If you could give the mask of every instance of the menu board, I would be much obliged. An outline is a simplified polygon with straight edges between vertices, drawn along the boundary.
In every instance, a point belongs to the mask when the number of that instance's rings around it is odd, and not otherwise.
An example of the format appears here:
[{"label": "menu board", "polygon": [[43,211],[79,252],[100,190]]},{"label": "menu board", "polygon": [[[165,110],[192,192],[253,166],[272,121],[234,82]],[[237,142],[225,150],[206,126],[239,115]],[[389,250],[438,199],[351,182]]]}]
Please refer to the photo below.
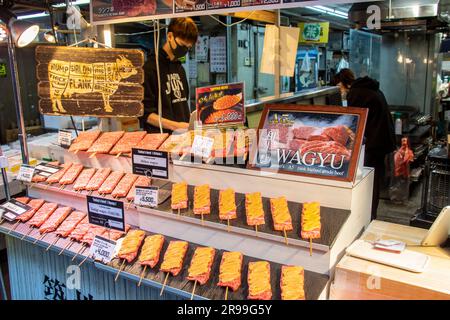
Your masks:
[{"label": "menu board", "polygon": [[249,164],[249,168],[255,168],[266,171],[295,174],[345,181],[354,181],[358,161],[367,117],[367,109],[361,108],[344,108],[332,106],[268,105],[264,110],[259,126],[258,141],[258,152],[255,159]]},{"label": "menu board", "polygon": [[220,36],[218,37],[210,37],[210,60],[211,58],[210,65],[210,71],[213,73],[225,73],[227,65],[226,48],[226,36]]},{"label": "menu board", "polygon": [[196,97],[197,119],[203,125],[236,124],[241,124],[245,122],[245,113],[244,100],[245,94],[244,87],[244,83],[234,83],[232,84],[227,84],[204,87],[196,89]]}]

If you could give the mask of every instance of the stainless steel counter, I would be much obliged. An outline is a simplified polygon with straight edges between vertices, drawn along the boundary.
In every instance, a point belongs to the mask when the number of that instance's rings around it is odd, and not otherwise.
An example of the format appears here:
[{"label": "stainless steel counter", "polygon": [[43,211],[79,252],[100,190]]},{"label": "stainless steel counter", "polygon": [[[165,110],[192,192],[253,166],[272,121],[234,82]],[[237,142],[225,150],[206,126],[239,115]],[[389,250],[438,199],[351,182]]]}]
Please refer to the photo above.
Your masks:
[{"label": "stainless steel counter", "polygon": [[330,95],[338,93],[338,88],[334,86],[328,86],[324,87],[303,90],[295,93],[291,93],[293,92],[282,94],[277,97],[273,96],[261,98],[260,99],[248,100],[246,103],[246,112],[252,112],[259,111],[263,110],[264,104],[287,103],[295,103],[301,101],[309,100],[320,97],[324,97]]}]

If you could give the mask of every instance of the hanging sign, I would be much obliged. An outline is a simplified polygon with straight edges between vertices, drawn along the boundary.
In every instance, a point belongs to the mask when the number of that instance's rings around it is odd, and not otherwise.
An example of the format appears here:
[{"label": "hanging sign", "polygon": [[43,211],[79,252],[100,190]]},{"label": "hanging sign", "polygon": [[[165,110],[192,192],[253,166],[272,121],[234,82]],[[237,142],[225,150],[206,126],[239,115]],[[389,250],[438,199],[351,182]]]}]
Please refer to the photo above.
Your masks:
[{"label": "hanging sign", "polygon": [[121,231],[125,231],[124,203],[120,201],[115,201],[115,200],[96,197],[91,196],[87,196],[87,204],[89,223],[97,225],[108,228],[115,229]]},{"label": "hanging sign", "polygon": [[17,217],[31,209],[31,207],[18,201],[14,199],[10,199],[10,200],[4,203],[0,206],[0,219],[5,219],[10,222],[15,220]]},{"label": "hanging sign", "polygon": [[329,22],[307,23],[302,22],[297,25],[300,29],[299,43],[304,44],[319,44],[328,43],[329,37]]},{"label": "hanging sign", "polygon": [[143,66],[144,62],[143,52],[139,50],[123,49],[104,49],[55,46],[37,46],[36,51],[37,69],[39,104],[40,113],[51,115],[63,115],[107,117],[138,117],[143,115],[143,104],[144,92],[142,84],[144,80]]},{"label": "hanging sign", "polygon": [[232,84],[227,84],[204,87],[196,89],[196,97],[197,119],[203,125],[216,125],[225,124],[229,125],[234,124],[241,124],[245,122],[245,111],[244,100],[245,94],[244,83],[234,83]]},{"label": "hanging sign", "polygon": [[169,178],[168,163],[168,152],[162,151],[140,149],[132,148],[132,165],[133,173],[135,174],[158,178],[167,179]]},{"label": "hanging sign", "polygon": [[264,171],[294,174],[344,181],[354,181],[367,117],[367,108],[345,108],[330,106],[268,105],[264,110],[259,127],[258,150],[256,157],[249,164],[249,168],[256,168]]}]

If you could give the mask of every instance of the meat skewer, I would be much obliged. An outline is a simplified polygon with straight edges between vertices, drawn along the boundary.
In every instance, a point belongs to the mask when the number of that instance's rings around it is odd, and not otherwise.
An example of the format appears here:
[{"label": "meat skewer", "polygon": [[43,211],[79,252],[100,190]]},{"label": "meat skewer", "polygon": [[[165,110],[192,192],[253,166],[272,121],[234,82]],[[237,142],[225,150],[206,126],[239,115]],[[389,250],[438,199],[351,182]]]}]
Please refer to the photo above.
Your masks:
[{"label": "meat skewer", "polygon": [[61,179],[60,179],[59,183],[62,185],[68,185],[74,183],[74,182],[83,169],[83,165],[81,164],[73,164],[67,171]]},{"label": "meat skewer", "polygon": [[91,179],[95,174],[96,170],[95,168],[87,168],[83,170],[76,180],[73,187],[73,190],[78,191],[86,190],[85,189]]},{"label": "meat skewer", "polygon": [[264,225],[265,223],[264,211],[263,206],[261,193],[257,192],[255,193],[245,194],[245,202],[247,222],[248,226],[255,226],[256,234],[258,230],[257,227],[260,225]]},{"label": "meat skewer", "polygon": [[94,191],[98,190],[108,177],[110,174],[112,170],[109,168],[103,168],[98,170],[90,180],[85,189],[88,191]]},{"label": "meat skewer", "polygon": [[141,266],[145,266],[141,274],[140,279],[138,286],[139,287],[144,276],[147,267],[154,268],[159,261],[161,251],[165,240],[164,236],[158,234],[146,237],[144,243],[142,247],[141,253],[138,259]]},{"label": "meat skewer", "polygon": [[186,241],[170,241],[169,245],[164,255],[163,261],[159,270],[167,273],[164,283],[161,289],[160,296],[162,296],[169,274],[171,274],[176,277],[181,271],[184,259],[189,246]]},{"label": "meat skewer", "polygon": [[103,235],[106,237],[110,240],[116,241],[122,237],[127,234],[130,228],[130,225],[126,224],[124,233],[123,231],[107,229],[107,232]]},{"label": "meat skewer", "polygon": [[248,282],[249,290],[248,299],[253,300],[270,300],[272,297],[272,292],[270,280],[270,264],[266,261],[258,261],[256,262],[249,262],[248,269]]},{"label": "meat skewer", "polygon": [[113,171],[103,183],[98,190],[98,193],[103,195],[107,194],[111,194],[114,189],[117,185],[123,176],[124,174],[123,172],[115,171]]},{"label": "meat skewer", "polygon": [[285,239],[286,245],[288,245],[288,241],[286,231],[292,231],[293,229],[292,220],[291,216],[289,212],[288,203],[285,197],[281,197],[275,198],[270,199],[271,211],[274,224],[274,230],[279,231],[283,231]]},{"label": "meat skewer", "polygon": [[[96,236],[102,236],[106,234],[108,232],[107,229],[101,226],[96,226],[91,225],[91,226],[81,240],[81,241],[86,248],[91,246]],[[89,256],[88,254],[80,263],[78,266],[81,267],[87,259]]]},{"label": "meat skewer", "polygon": [[130,203],[134,201],[136,191],[136,187],[142,186],[146,187],[151,185],[151,178],[149,178],[145,176],[139,176],[135,182],[133,186],[129,192],[126,198]]},{"label": "meat skewer", "polygon": [[27,205],[28,205],[32,208],[31,209],[21,215],[16,217],[16,221],[17,220],[23,223],[27,221],[33,217],[36,212],[40,209],[45,202],[44,200],[40,199],[31,199]]},{"label": "meat skewer", "polygon": [[237,218],[235,198],[235,193],[233,189],[230,188],[225,190],[221,190],[219,194],[219,218],[222,220],[227,220],[228,226],[228,230],[229,228],[230,221],[231,219],[235,219]]},{"label": "meat skewer", "polygon": [[110,151],[123,135],[125,131],[117,131],[115,132],[104,132],[93,144],[87,151],[88,153],[97,154],[102,154],[109,153]]},{"label": "meat skewer", "polygon": [[47,178],[46,183],[50,185],[56,183],[58,183],[65,174],[70,168],[73,165],[70,162],[68,163],[63,164],[61,170],[53,174],[49,177]]},{"label": "meat skewer", "polygon": [[70,234],[83,219],[87,216],[86,213],[78,211],[73,211],[58,227],[55,232],[56,236],[56,238],[55,242],[50,245],[46,250],[47,252],[51,247],[51,246],[55,245],[57,241],[61,238],[67,238]]},{"label": "meat skewer", "polygon": [[28,234],[24,235],[22,239],[22,240],[32,232],[33,228],[39,228],[52,214],[57,208],[59,206],[55,203],[44,203],[36,212],[33,216],[29,221],[30,227]]},{"label": "meat skewer", "polygon": [[281,273],[280,287],[281,289],[281,300],[305,300],[304,283],[304,269],[299,266],[282,266]]},{"label": "meat skewer", "polygon": [[111,195],[115,198],[121,198],[126,197],[132,187],[137,179],[137,176],[133,174],[127,173],[120,181],[112,192]]},{"label": "meat skewer", "polygon": [[[71,244],[62,250],[59,254],[59,255],[63,253],[69,246],[75,242],[75,241],[80,242],[83,237],[87,232],[91,226],[89,222],[87,215],[76,227],[70,234],[70,236]],[[72,262],[74,260],[76,256],[72,258]]]},{"label": "meat skewer", "polygon": [[194,295],[197,282],[201,285],[204,285],[208,280],[210,276],[212,264],[213,264],[215,253],[215,249],[210,247],[197,247],[194,253],[190,266],[188,270],[188,274],[187,279],[193,281],[195,281],[194,288],[192,292],[191,299],[192,300]]},{"label": "meat skewer", "polygon": [[72,152],[76,153],[80,151],[85,151],[89,149],[96,139],[100,136],[101,132],[99,131],[82,131],[84,132],[80,132],[78,136],[71,145],[68,152]]},{"label": "meat skewer", "polygon": [[203,215],[206,214],[210,214],[210,209],[211,205],[210,200],[210,189],[209,185],[203,185],[199,186],[196,186],[194,190],[194,206],[193,210],[194,214],[199,215],[201,215],[202,222],[203,224]]},{"label": "meat skewer", "polygon": [[123,263],[116,276],[115,279],[116,282],[122,270],[122,266],[124,266],[125,261],[129,263],[133,261],[137,256],[140,247],[145,237],[145,232],[142,230],[131,230],[126,236],[123,240],[121,247],[118,253],[118,258],[123,259]]},{"label": "meat skewer", "polygon": [[[55,231],[61,223],[65,220],[72,210],[72,208],[68,207],[60,207],[55,210],[51,215],[42,225],[39,229],[39,231],[42,235],[40,239],[42,240],[42,239],[45,235],[46,234]],[[39,240],[37,238],[34,243],[35,243]]]},{"label": "meat skewer", "polygon": [[112,149],[109,153],[113,155],[118,155],[122,154],[131,153],[131,149],[137,145],[138,143],[142,141],[146,134],[146,132],[144,131],[139,131],[135,132],[126,132],[122,137]]},{"label": "meat skewer", "polygon": [[188,186],[186,182],[179,182],[181,183],[176,183],[172,185],[171,202],[171,208],[174,210],[178,210],[178,215],[180,215],[180,210],[182,209],[186,209],[188,206]]},{"label": "meat skewer", "polygon": [[219,281],[217,285],[222,287],[226,287],[225,301],[227,300],[228,294],[228,287],[235,291],[241,286],[241,275],[242,269],[243,257],[242,253],[238,252],[224,252],[222,256],[219,273]]},{"label": "meat skewer", "polygon": [[167,133],[160,134],[154,133],[150,134],[147,134],[142,141],[139,142],[136,147],[138,149],[153,150],[157,150],[162,144],[169,136],[169,134]]},{"label": "meat skewer", "polygon": [[312,256],[312,239],[316,239],[320,238],[321,234],[320,209],[320,203],[316,202],[312,202],[308,203],[304,203],[301,218],[301,237],[304,239],[309,239],[310,245],[310,256]]}]

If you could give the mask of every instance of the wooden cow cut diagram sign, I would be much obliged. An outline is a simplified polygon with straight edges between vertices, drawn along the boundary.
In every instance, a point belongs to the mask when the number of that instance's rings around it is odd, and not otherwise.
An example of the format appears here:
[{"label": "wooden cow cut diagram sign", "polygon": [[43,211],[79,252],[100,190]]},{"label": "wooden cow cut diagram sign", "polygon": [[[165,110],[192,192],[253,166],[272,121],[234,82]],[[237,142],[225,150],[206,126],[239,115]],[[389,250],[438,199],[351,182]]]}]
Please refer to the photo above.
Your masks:
[{"label": "wooden cow cut diagram sign", "polygon": [[144,62],[143,51],[131,49],[104,49],[49,46],[37,46],[36,51],[38,87],[38,93],[40,98],[39,107],[41,113],[49,115],[68,115],[106,117],[138,117],[143,115],[143,106],[144,90],[142,84],[144,80],[143,66]]}]

